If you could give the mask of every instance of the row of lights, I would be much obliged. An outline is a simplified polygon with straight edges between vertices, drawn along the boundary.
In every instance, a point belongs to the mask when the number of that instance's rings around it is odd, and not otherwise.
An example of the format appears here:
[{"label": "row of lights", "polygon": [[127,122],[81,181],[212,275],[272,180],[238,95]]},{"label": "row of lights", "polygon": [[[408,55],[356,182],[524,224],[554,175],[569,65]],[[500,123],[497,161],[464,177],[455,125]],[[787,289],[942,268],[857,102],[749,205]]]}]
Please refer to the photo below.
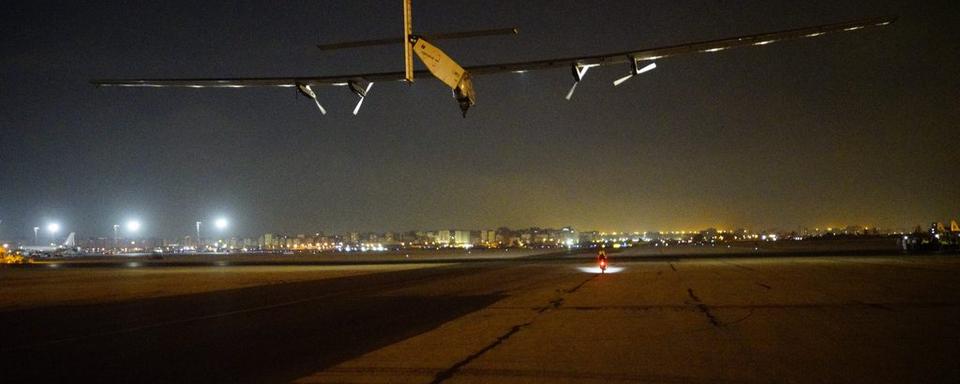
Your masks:
[{"label": "row of lights", "polygon": [[[141,221],[134,219],[127,221],[125,225],[126,230],[131,233],[135,233],[139,231],[142,226]],[[229,223],[226,218],[217,218],[214,222],[214,226],[219,230],[223,230],[227,228]],[[59,223],[52,222],[47,224],[46,228],[49,233],[53,235],[60,231],[61,227]],[[121,226],[116,223],[113,227],[115,235]],[[41,227],[35,227],[33,228],[35,236],[36,236]],[[201,222],[197,222],[198,230]]]},{"label": "row of lights", "polygon": [[[131,220],[126,223],[126,228],[129,232],[134,233],[138,231],[141,227],[141,223],[137,220]],[[229,223],[226,218],[217,218],[214,222],[214,226],[219,230],[223,230],[227,228]],[[198,231],[202,222],[197,220],[197,225]],[[120,226],[114,225],[115,230]]]}]

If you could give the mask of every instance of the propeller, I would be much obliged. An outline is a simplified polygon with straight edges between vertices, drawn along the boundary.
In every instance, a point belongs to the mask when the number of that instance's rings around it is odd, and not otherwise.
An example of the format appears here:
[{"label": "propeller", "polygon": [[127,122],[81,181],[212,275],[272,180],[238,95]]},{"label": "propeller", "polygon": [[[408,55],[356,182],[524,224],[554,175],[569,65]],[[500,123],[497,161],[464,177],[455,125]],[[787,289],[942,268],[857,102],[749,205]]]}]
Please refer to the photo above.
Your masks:
[{"label": "propeller", "polygon": [[571,66],[572,74],[574,79],[574,83],[568,92],[565,98],[567,100],[571,100],[574,93],[579,83],[585,75],[588,70],[598,64],[584,65],[577,63]]},{"label": "propeller", "polygon": [[640,74],[647,72],[656,68],[657,67],[656,63],[651,63],[641,68],[640,69],[638,60],[635,57],[632,66],[632,73],[624,77],[618,79],[613,82],[614,86],[618,86],[633,77]]},{"label": "propeller", "polygon": [[360,98],[358,102],[353,111],[353,115],[357,115],[367,94],[368,94],[373,85],[373,81],[368,83],[364,89],[356,82],[351,81],[349,84],[351,91],[359,96]]},{"label": "propeller", "polygon": [[316,94],[309,85],[303,84],[298,84],[297,87],[298,91],[306,97],[312,99],[315,103],[322,114],[325,115],[327,112],[319,102],[317,98]]}]

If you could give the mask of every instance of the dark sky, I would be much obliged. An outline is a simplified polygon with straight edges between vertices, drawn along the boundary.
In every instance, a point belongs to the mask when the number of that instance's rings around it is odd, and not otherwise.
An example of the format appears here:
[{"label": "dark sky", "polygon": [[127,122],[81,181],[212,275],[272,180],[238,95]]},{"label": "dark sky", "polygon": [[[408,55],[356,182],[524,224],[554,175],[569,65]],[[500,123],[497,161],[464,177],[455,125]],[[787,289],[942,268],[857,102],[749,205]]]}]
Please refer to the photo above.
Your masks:
[{"label": "dark sky", "polygon": [[478,104],[464,121],[449,91],[435,80],[375,85],[359,116],[350,116],[355,99],[344,87],[318,90],[330,114],[321,116],[311,102],[289,89],[97,89],[87,83],[91,78],[321,75],[400,70],[401,46],[321,53],[314,43],[388,37],[400,34],[400,1],[80,1],[5,1],[0,28],[0,237],[32,236],[31,227],[55,219],[82,236],[111,235],[111,225],[131,217],[141,218],[149,235],[176,236],[192,233],[194,221],[230,216],[236,235],[257,235],[266,231],[308,232],[575,225],[578,229],[629,230],[720,228],[789,228],[849,224],[902,227],[960,216],[960,137],[957,130],[960,119],[960,13],[955,1],[564,1],[416,0],[413,19],[418,33],[519,26],[519,37],[440,42],[443,48],[464,65],[602,53],[886,15],[901,17],[894,26],[714,54],[677,57],[660,61],[658,69],[614,89],[610,82],[627,70],[616,66],[591,71],[570,103],[562,99],[571,82],[568,69],[477,77]]}]

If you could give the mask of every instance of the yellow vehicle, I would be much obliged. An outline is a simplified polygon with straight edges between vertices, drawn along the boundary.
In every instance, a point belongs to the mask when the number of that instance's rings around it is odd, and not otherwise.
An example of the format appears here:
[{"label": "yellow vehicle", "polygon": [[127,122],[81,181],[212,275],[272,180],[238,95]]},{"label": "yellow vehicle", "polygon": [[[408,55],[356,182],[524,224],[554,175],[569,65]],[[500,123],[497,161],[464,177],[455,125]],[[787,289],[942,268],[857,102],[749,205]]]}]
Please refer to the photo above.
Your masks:
[{"label": "yellow vehicle", "polygon": [[26,262],[23,256],[18,254],[9,252],[5,247],[0,247],[0,264],[20,264]]}]

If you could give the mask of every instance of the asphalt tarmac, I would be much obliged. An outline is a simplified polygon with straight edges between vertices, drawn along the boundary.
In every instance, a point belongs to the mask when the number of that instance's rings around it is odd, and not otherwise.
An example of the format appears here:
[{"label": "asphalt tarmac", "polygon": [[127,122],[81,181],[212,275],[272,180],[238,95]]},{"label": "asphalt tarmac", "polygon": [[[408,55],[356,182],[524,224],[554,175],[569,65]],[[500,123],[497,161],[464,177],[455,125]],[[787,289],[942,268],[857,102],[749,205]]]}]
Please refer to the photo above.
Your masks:
[{"label": "asphalt tarmac", "polygon": [[419,297],[415,296],[383,297],[375,293],[430,281],[454,279],[473,272],[471,268],[440,268],[383,273],[310,282],[302,282],[106,304],[52,307],[0,313],[0,327],[3,331],[2,368],[3,382],[287,382],[331,364],[427,331],[443,323],[484,307],[500,299],[497,295]]},{"label": "asphalt tarmac", "polygon": [[[0,311],[0,370],[3,382],[679,382],[959,382],[960,374],[960,259],[938,256],[763,258],[614,261],[612,273],[598,275],[588,260],[538,260],[475,262],[134,300],[77,305],[57,305]],[[64,281],[83,289],[83,282]]]}]

